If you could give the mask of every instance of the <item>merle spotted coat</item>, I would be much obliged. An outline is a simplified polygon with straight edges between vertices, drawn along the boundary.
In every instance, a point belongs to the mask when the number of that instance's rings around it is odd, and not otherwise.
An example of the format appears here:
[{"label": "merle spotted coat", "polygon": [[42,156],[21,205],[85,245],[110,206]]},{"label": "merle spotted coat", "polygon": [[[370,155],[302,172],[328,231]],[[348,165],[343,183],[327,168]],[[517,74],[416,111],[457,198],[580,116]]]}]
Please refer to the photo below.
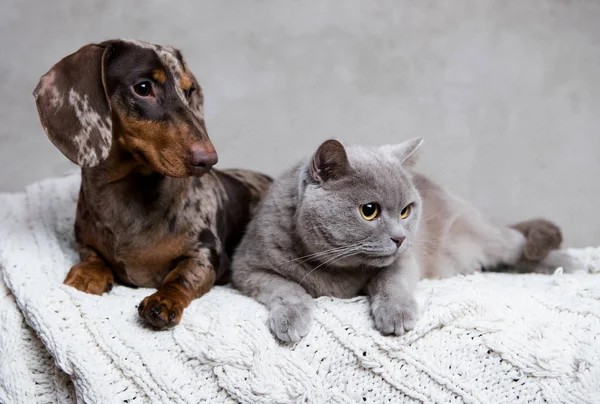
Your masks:
[{"label": "merle spotted coat", "polygon": [[192,300],[205,294],[215,282],[227,280],[230,258],[258,204],[272,181],[268,177],[254,172],[239,170],[210,170],[218,158],[207,133],[204,121],[202,91],[178,50],[138,41],[112,40],[97,44],[90,44],[61,60],[42,77],[34,92],[42,125],[54,145],[67,157],[81,167],[82,177],[75,227],[75,233],[81,261],[70,269],[64,283],[82,291],[99,295],[110,290],[115,282],[133,286],[158,288],[157,292],[145,298],[138,307],[139,315],[151,325],[160,328],[179,324],[184,310]]}]

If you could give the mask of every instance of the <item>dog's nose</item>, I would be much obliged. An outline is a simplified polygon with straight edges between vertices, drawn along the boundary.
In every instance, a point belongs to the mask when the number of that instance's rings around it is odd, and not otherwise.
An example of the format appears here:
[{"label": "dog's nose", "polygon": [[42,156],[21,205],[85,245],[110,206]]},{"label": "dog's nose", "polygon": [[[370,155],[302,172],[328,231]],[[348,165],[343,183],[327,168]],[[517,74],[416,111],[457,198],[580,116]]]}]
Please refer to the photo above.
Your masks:
[{"label": "dog's nose", "polygon": [[195,144],[190,147],[189,152],[189,159],[190,165],[200,168],[210,168],[218,162],[218,156],[216,152],[211,148],[207,148],[202,145]]},{"label": "dog's nose", "polygon": [[391,237],[391,239],[396,245],[399,248],[402,244],[405,239],[405,236],[399,236],[395,237]]}]

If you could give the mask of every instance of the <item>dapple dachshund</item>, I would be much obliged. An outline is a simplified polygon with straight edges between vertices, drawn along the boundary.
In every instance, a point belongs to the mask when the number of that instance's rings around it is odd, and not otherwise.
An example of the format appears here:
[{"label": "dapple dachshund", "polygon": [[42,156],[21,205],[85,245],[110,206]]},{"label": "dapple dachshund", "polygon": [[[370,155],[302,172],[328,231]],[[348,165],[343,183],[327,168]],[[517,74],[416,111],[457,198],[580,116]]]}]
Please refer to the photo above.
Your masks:
[{"label": "dapple dachshund", "polygon": [[59,61],[41,79],[34,92],[41,123],[53,144],[68,158],[81,167],[81,183],[75,225],[75,236],[81,262],[71,268],[64,283],[84,292],[100,295],[111,290],[115,281],[125,285],[158,288],[157,292],[145,298],[138,306],[139,315],[157,329],[179,324],[184,309],[195,299],[206,293],[218,280],[227,281],[230,258],[257,206],[269,187],[272,179],[257,173],[239,170],[210,170],[217,162],[217,155],[207,133],[203,112],[203,96],[201,88],[178,50],[144,42],[127,40],[111,40],[100,43],[87,45]]}]

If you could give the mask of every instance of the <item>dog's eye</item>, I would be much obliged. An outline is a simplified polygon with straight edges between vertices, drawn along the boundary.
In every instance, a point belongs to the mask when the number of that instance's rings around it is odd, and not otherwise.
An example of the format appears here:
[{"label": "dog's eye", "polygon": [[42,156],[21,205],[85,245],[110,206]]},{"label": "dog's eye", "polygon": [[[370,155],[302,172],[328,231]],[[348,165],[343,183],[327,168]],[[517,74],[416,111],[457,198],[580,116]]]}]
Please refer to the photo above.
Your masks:
[{"label": "dog's eye", "polygon": [[186,95],[188,98],[192,96],[193,92],[197,89],[196,88],[194,84],[192,84],[189,89],[186,93]]},{"label": "dog's eye", "polygon": [[133,89],[136,94],[142,97],[147,97],[151,95],[152,95],[152,85],[150,81],[143,81],[133,86]]}]

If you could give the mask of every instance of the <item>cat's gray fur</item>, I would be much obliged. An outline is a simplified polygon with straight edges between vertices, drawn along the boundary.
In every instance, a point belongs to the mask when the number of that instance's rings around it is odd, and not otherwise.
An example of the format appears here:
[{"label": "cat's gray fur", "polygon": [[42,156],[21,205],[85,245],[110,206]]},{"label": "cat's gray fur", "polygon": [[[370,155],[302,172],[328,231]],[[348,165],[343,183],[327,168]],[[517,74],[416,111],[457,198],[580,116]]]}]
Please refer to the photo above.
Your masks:
[{"label": "cat's gray fur", "polygon": [[[419,138],[398,145],[373,148],[355,146],[345,147],[335,140],[325,141],[313,156],[303,161],[276,180],[251,223],[234,257],[232,265],[234,286],[267,306],[269,313],[269,326],[278,339],[285,341],[297,341],[309,331],[314,304],[312,298],[324,295],[345,298],[367,293],[370,297],[375,327],[383,333],[400,335],[414,328],[418,315],[418,307],[413,295],[416,282],[422,277],[437,278],[505,265],[511,267],[521,262],[531,270],[546,272],[558,265],[569,266],[569,257],[563,252],[555,250],[562,240],[559,229],[548,221],[536,220],[520,224],[519,230],[495,225],[470,205],[412,170],[421,142]],[[375,220],[367,221],[359,214],[359,205],[375,201],[381,205],[381,213]],[[412,204],[412,213],[402,220],[399,214],[408,204]],[[403,237],[400,247],[395,243]]]}]

